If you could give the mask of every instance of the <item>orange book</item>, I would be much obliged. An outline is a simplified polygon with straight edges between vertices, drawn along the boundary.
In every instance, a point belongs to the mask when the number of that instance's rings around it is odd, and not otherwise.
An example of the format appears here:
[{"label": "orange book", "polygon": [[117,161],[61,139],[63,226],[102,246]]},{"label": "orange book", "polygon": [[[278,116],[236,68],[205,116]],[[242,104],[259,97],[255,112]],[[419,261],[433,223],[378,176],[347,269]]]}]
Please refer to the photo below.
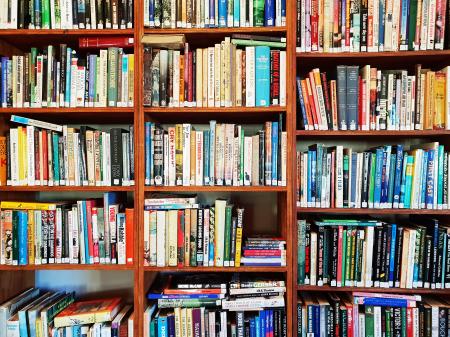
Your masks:
[{"label": "orange book", "polygon": [[129,264],[133,264],[134,258],[134,209],[130,208],[125,209],[126,223],[126,263]]},{"label": "orange book", "polygon": [[179,87],[180,85],[179,92],[179,98],[180,106],[184,106],[185,97],[184,96],[184,58],[182,54],[179,60],[180,60],[179,69],[180,67],[180,80]]},{"label": "orange book", "polygon": [[70,305],[54,318],[54,324],[55,328],[65,327],[70,326],[92,324],[112,321],[118,312],[121,306],[121,298],[110,298],[108,299],[101,299],[75,302]]},{"label": "orange book", "polygon": [[435,110],[433,124],[433,129],[443,129],[445,126],[445,115],[446,103],[445,99],[446,91],[446,77],[445,73],[441,72],[436,72],[435,77],[435,91],[434,100]]},{"label": "orange book", "polygon": [[6,186],[7,182],[7,154],[6,137],[0,137],[0,186]]}]

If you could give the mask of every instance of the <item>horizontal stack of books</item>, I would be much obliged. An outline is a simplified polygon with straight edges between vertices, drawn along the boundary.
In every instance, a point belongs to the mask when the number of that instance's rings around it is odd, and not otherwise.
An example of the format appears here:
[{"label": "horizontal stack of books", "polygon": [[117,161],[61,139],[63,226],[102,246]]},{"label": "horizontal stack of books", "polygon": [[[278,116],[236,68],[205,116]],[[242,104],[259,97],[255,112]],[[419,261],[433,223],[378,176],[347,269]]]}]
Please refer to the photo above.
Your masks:
[{"label": "horizontal stack of books", "polygon": [[448,66],[438,71],[423,69],[419,63],[413,75],[406,70],[382,70],[367,65],[362,67],[340,65],[336,67],[336,75],[331,80],[326,72],[321,72],[317,68],[312,70],[305,79],[297,78],[297,85],[301,128],[307,130],[410,130],[449,129],[450,111],[449,103],[450,97],[450,72]]},{"label": "horizontal stack of books", "polygon": [[117,127],[106,131],[99,130],[83,125],[78,128],[50,123],[13,115],[10,121],[25,125],[10,129],[5,138],[0,136],[0,144],[6,151],[0,153],[0,158],[7,164],[0,166],[0,186],[8,185],[15,186],[133,186],[135,181],[134,160],[134,126],[130,125],[128,130]]},{"label": "horizontal stack of books", "polygon": [[266,237],[251,237],[246,239],[243,249],[243,256],[241,259],[241,263],[245,266],[286,266],[286,241],[282,239],[276,238]]},{"label": "horizontal stack of books", "polygon": [[299,337],[303,337],[311,335],[318,336],[322,330],[329,334],[334,335],[343,333],[348,336],[405,336],[410,335],[425,336],[433,331],[437,335],[438,331],[447,332],[447,316],[450,304],[446,299],[442,298],[437,299],[430,296],[354,292],[354,293],[325,294],[321,295],[302,293],[297,304],[297,333]]},{"label": "horizontal stack of books", "polygon": [[330,147],[319,144],[309,146],[306,152],[297,152],[297,186],[298,190],[297,203],[299,207],[343,208],[393,208],[416,209],[449,209],[449,192],[448,185],[449,173],[448,152],[444,152],[444,146],[436,142],[412,145],[407,152],[402,145],[386,145],[359,152],[339,145]]},{"label": "horizontal stack of books", "polygon": [[256,1],[234,0],[228,0],[224,1],[212,0],[144,0],[144,27],[171,28],[190,28],[241,27],[282,26],[286,26],[286,0],[268,1],[260,0]]},{"label": "horizontal stack of books", "polygon": [[39,1],[17,0],[3,0],[0,5],[0,29],[119,29],[132,28],[134,20],[133,13],[134,0],[117,0],[113,1],[101,0],[45,0]]},{"label": "horizontal stack of books", "polygon": [[252,334],[265,336],[270,335],[282,337],[287,336],[287,327],[284,301],[285,285],[284,281],[259,279],[252,279],[241,282],[238,276],[234,276],[231,281],[224,281],[224,278],[218,279],[217,275],[203,275],[202,277],[198,276],[185,277],[169,280],[166,286],[153,288],[148,295],[149,300],[157,300],[157,303],[149,305],[144,314],[144,336],[154,336],[163,337],[166,331],[188,335],[196,331],[201,335],[215,336],[219,334],[223,336],[235,336],[243,335],[245,330]]},{"label": "horizontal stack of books", "polygon": [[0,265],[35,265],[60,263],[83,264],[133,264],[134,234],[133,236],[134,218],[133,209],[124,209],[117,193],[105,193],[103,200],[82,200],[74,202],[42,203],[1,201],[0,206],[0,231],[1,235],[0,244]]},{"label": "horizontal stack of books", "polygon": [[165,128],[151,122],[145,122],[145,184],[160,186],[251,186],[263,185],[270,186],[286,186],[287,133],[283,130],[282,115],[278,122],[265,122],[263,129],[247,131],[241,125],[210,122],[209,126],[186,124],[179,124]]},{"label": "horizontal stack of books", "polygon": [[132,305],[123,305],[120,298],[99,299],[86,301],[75,301],[75,293],[45,291],[37,288],[31,288],[13,297],[0,305],[0,337],[47,336],[61,337],[68,336],[97,336],[102,337],[117,336],[132,337],[134,328],[133,324],[134,318]]},{"label": "horizontal stack of books", "polygon": [[[181,35],[178,40],[171,36],[164,36],[160,39],[152,35],[143,37],[144,47],[144,105],[156,107],[160,106],[165,107],[230,107],[234,106],[251,107],[265,107],[273,105],[286,106],[286,51],[271,48],[284,48],[287,42],[280,42],[282,38],[272,38],[260,40],[250,39],[242,39],[226,37],[224,41],[207,48],[192,49]],[[178,44],[171,49],[169,45]],[[269,41],[274,39],[279,41]]]},{"label": "horizontal stack of books", "polygon": [[112,47],[100,50],[99,55],[91,54],[83,56],[67,45],[61,44],[58,48],[51,45],[44,49],[31,48],[30,52],[10,57],[1,57],[0,81],[1,89],[0,93],[2,107],[29,107],[33,108],[50,107],[132,107],[134,100],[134,55],[125,53],[122,48]]},{"label": "horizontal stack of books", "polygon": [[448,46],[448,40],[444,40],[446,29],[447,1],[430,1],[414,0],[409,2],[400,0],[384,1],[379,2],[374,0],[363,1],[359,0],[351,4],[345,1],[321,0],[297,0],[297,50],[301,52],[365,52],[417,50],[441,50]]},{"label": "horizontal stack of books", "polygon": [[165,198],[145,199],[144,224],[144,247],[145,265],[162,267],[167,266],[196,266],[239,267],[241,263],[241,254],[242,236],[244,221],[244,209],[236,207],[224,200],[217,199],[212,206],[203,206],[198,204],[196,197],[169,197]]},{"label": "horizontal stack of books", "polygon": [[450,262],[448,254],[450,247],[450,228],[436,220],[422,217],[414,217],[405,225],[392,224],[370,219],[353,219],[337,218],[312,221],[298,220],[298,280],[299,284],[340,287],[348,286],[355,287],[406,288],[408,289],[417,288],[445,289],[450,287]]}]

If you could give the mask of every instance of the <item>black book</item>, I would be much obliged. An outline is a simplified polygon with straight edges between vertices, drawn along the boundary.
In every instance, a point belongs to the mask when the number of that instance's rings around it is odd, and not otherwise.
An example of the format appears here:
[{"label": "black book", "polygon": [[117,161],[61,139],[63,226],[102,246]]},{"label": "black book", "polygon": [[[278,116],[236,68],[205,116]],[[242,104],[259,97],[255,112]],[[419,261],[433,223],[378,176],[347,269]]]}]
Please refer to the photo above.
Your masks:
[{"label": "black book", "polygon": [[110,132],[111,132],[111,182],[112,186],[121,186],[122,184],[123,169],[122,164],[122,129],[118,128],[112,128]]},{"label": "black book", "polygon": [[105,28],[112,28],[111,20],[112,16],[112,8],[111,1],[113,0],[105,0],[104,7],[104,16]]},{"label": "black book", "polygon": [[446,268],[444,278],[444,287],[445,289],[450,282],[450,234],[447,234],[447,246],[445,247],[446,251]]},{"label": "black book", "polygon": [[127,12],[128,8],[127,4],[127,0],[120,0],[119,3],[119,17],[120,27],[121,29],[125,29],[127,26],[127,16],[128,18]]},{"label": "black book", "polygon": [[89,27],[92,29],[94,29],[97,27],[91,27],[91,24],[92,23],[91,16],[91,6],[90,2],[96,0],[85,0],[85,9],[86,7],[85,14],[85,24],[86,28]]},{"label": "black book", "polygon": [[[69,227],[70,226],[67,225],[63,226],[62,236],[63,250],[63,257],[68,259],[70,255],[69,251],[70,247],[69,238]],[[69,218],[68,219],[69,214],[69,210],[67,209],[62,209],[63,222],[64,224],[68,224]]]},{"label": "black book", "polygon": [[64,95],[65,95],[66,74],[67,52],[67,45],[65,44],[60,44],[60,85],[59,92]]},{"label": "black book", "polygon": [[196,256],[197,266],[202,266],[203,264],[203,250],[204,218],[204,211],[202,208],[198,209],[197,224],[197,228],[196,249]]},{"label": "black book", "polygon": [[394,308],[393,309],[393,319],[394,317],[393,324],[393,337],[401,337],[402,335],[402,317],[401,319],[402,314],[401,312],[402,308],[396,307]]},{"label": "black book", "polygon": [[[81,181],[85,183],[88,181],[87,166],[87,152],[86,135],[86,131],[94,129],[88,126],[82,125],[80,128],[79,138],[80,146],[80,170],[82,174],[80,175]],[[79,168],[75,168],[76,171]]]},{"label": "black book", "polygon": [[448,167],[448,152],[445,152],[444,154],[443,173],[443,178],[444,176],[443,183],[443,205],[447,205],[448,203],[448,180],[447,180],[449,168]]},{"label": "black book", "polygon": [[426,228],[418,225],[417,229],[420,230],[420,234],[419,251],[417,259],[418,267],[418,280],[420,287],[423,287],[423,282],[424,282],[423,278],[424,272],[424,257],[426,246],[425,239],[426,241]]},{"label": "black book", "polygon": [[86,5],[85,0],[77,0],[80,1],[80,6],[78,6],[77,11],[77,17],[79,28],[85,28],[86,18]]},{"label": "black book", "polygon": [[363,170],[361,200],[361,206],[362,208],[366,208],[368,207],[369,187],[369,180],[370,174],[369,176],[370,165],[371,159],[372,157],[370,152],[364,152],[363,155]]},{"label": "black book", "polygon": [[425,250],[424,271],[424,276],[423,274],[424,280],[424,285],[425,289],[430,287],[431,279],[431,270],[432,252],[433,240],[431,236],[432,235],[426,235],[425,243],[425,247],[426,251]]},{"label": "black book", "polygon": [[30,53],[26,53],[24,59],[24,71],[23,92],[24,102],[30,102],[31,100],[31,91],[29,79],[30,77],[30,59],[31,55]]},{"label": "black book", "polygon": [[[236,245],[236,241],[237,221],[237,217],[233,217],[232,220],[231,235],[230,246],[231,244],[230,251],[230,266],[234,266],[235,264]],[[206,226],[209,226],[209,224],[206,224]]]},{"label": "black book", "polygon": [[382,227],[375,227],[374,230],[374,235],[375,249],[373,253],[373,273],[372,278],[373,276],[373,280],[377,285],[380,280],[381,268],[381,260],[382,238]]},{"label": "black book", "polygon": [[154,151],[153,155],[154,171],[154,180],[156,186],[162,186],[164,182],[163,180],[164,162],[164,131],[161,126],[156,125],[154,133]]},{"label": "black book", "polygon": [[368,1],[366,0],[362,0],[360,4],[360,50],[363,51],[367,51],[368,43]]},{"label": "black book", "polygon": [[331,237],[332,233],[331,228],[325,228],[324,234],[324,253],[323,266],[323,270],[324,284],[329,284],[330,278],[330,257],[332,246],[330,240],[331,242]]},{"label": "black book", "polygon": [[236,314],[236,337],[244,337],[244,312],[242,311],[237,311]]},{"label": "black book", "polygon": [[297,336],[302,336],[302,318],[303,317],[302,310],[302,304],[303,303],[299,302],[297,304]]},{"label": "black book", "polygon": [[128,28],[132,28],[133,27],[134,17],[133,0],[127,0],[128,5],[127,14],[127,26]]},{"label": "black book", "polygon": [[79,23],[78,16],[78,1],[72,1],[72,16],[73,28],[78,28]]},{"label": "black book", "polygon": [[385,266],[384,268],[385,276],[383,281],[387,283],[388,285],[389,281],[390,259],[391,252],[391,248],[392,240],[391,242],[392,235],[392,231],[393,229],[391,224],[386,225],[386,242],[387,246],[386,249],[384,262]]},{"label": "black book", "polygon": [[382,243],[381,250],[380,264],[379,266],[380,270],[379,279],[380,282],[385,282],[386,280],[387,266],[386,267],[387,257],[387,252],[388,246],[387,244],[388,230],[387,226],[383,226],[382,228],[381,226],[381,245]]},{"label": "black book", "polygon": [[436,269],[436,278],[437,278],[436,282],[439,286],[437,288],[442,287],[442,268],[443,264],[444,248],[444,241],[447,235],[445,230],[443,228],[439,228],[438,248],[437,253],[437,263],[435,267]]},{"label": "black book", "polygon": [[444,307],[439,307],[439,312],[438,331],[438,336],[441,337],[447,337],[447,323],[448,313],[447,315],[448,309]]},{"label": "black book", "polygon": [[265,159],[264,161],[265,155],[265,132],[264,130],[260,130],[258,131],[259,139],[259,185],[265,185]]},{"label": "black book", "polygon": [[403,239],[404,228],[402,227],[397,227],[397,233],[396,238],[397,238],[396,242],[395,255],[394,282],[394,286],[399,288],[400,284],[401,266]]},{"label": "black book", "polygon": [[129,127],[129,135],[130,143],[129,141],[130,157],[129,155],[130,161],[130,180],[133,181],[135,180],[135,163],[134,165],[135,159],[134,139],[134,127],[135,126],[131,125]]},{"label": "black book", "polygon": [[48,258],[50,263],[54,263],[55,261],[55,233],[56,221],[55,217],[56,213],[55,211],[47,211],[48,217]]},{"label": "black book", "polygon": [[284,309],[282,309],[280,310],[281,316],[281,337],[287,337],[287,320],[286,313]]},{"label": "black book", "polygon": [[318,253],[317,251],[318,257],[317,278],[317,282],[318,286],[324,285],[323,284],[323,278],[324,258],[324,240],[325,242],[324,235],[324,227],[319,225],[318,230]]},{"label": "black book", "polygon": [[310,255],[311,249],[311,234],[310,225],[307,221],[305,228],[305,253],[306,251],[305,258],[305,280],[309,281],[304,283],[306,284],[310,284],[310,279],[311,279],[310,275],[311,269],[310,261],[311,259]]},{"label": "black book", "polygon": [[[95,0],[96,1],[96,15],[97,27],[91,27],[94,29],[101,27],[105,28],[105,23],[104,4],[103,0]],[[93,0],[91,0],[91,1],[95,1]]]}]

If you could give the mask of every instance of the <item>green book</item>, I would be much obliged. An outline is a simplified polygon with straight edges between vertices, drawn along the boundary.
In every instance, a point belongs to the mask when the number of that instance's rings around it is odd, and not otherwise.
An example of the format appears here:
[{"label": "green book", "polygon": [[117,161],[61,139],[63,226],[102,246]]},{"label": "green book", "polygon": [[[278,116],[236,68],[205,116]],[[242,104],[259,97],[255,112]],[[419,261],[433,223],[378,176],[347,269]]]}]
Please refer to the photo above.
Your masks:
[{"label": "green book", "polygon": [[225,233],[224,254],[224,266],[230,266],[231,254],[231,232],[232,214],[232,210],[233,206],[231,205],[227,205],[225,211]]},{"label": "green book", "polygon": [[347,234],[348,230],[343,230],[343,234],[342,253],[342,276],[341,285],[344,286],[345,286],[346,274],[346,269],[347,251]]},{"label": "green book", "polygon": [[348,337],[348,333],[347,322],[348,321],[347,312],[346,308],[340,310],[340,325],[342,329],[342,333],[341,337]]},{"label": "green book", "polygon": [[392,337],[391,330],[392,332],[392,322],[391,317],[392,313],[392,309],[388,307],[384,308],[382,308],[382,311],[384,311],[385,321],[385,332],[386,336],[384,337]]},{"label": "green book", "polygon": [[370,174],[369,181],[369,189],[368,204],[373,206],[374,202],[374,191],[375,181],[376,161],[376,155],[375,153],[371,153],[370,170],[369,169]]},{"label": "green book", "polygon": [[365,337],[373,337],[375,336],[374,325],[374,307],[372,306],[366,305],[365,308]]},{"label": "green book", "polygon": [[[36,83],[36,78],[35,71],[31,71],[30,74],[30,78],[31,98],[30,103],[31,107],[32,105],[36,100],[36,93],[35,89]],[[37,48],[32,47],[34,48],[31,48],[31,52],[30,63],[31,69],[36,69],[37,52]]]},{"label": "green book", "polygon": [[298,220],[297,223],[298,227],[297,228],[297,261],[297,274],[298,278],[297,283],[300,284],[304,284],[305,274],[305,247],[306,225],[306,220]]},{"label": "green book", "polygon": [[345,266],[346,264],[345,280],[346,278],[345,286],[350,286],[351,282],[351,263],[352,253],[353,241],[352,230],[347,230],[347,238],[346,247],[347,245],[346,252],[346,259]]},{"label": "green book", "polygon": [[253,0],[253,23],[255,27],[260,27],[264,26],[264,0]]},{"label": "green book", "polygon": [[409,17],[408,38],[408,50],[414,50],[414,44],[416,32],[417,9],[418,4],[418,0],[410,0],[409,6],[409,12],[410,10]]},{"label": "green book", "polygon": [[405,337],[408,335],[406,334],[407,328],[407,315],[406,308],[402,307],[404,308],[401,308],[401,337]]},{"label": "green book", "polygon": [[355,252],[354,263],[355,265],[353,278],[354,286],[356,286],[358,281],[360,280],[359,275],[360,277],[360,259],[362,251],[362,239],[360,236],[360,230],[356,230],[356,236],[355,234],[356,239]]},{"label": "green book", "polygon": [[231,43],[236,45],[247,46],[266,46],[274,48],[283,48],[287,47],[285,42],[265,41],[252,40],[244,39],[231,39]]},{"label": "green book", "polygon": [[350,283],[353,287],[355,279],[355,271],[356,251],[357,241],[358,239],[356,229],[353,229],[351,232],[352,239],[351,252],[351,257],[350,261],[351,265],[350,274],[349,280],[350,278]]},{"label": "green book", "polygon": [[41,28],[46,29],[50,29],[50,0],[42,0],[42,24]]},{"label": "green book", "polygon": [[109,47],[108,50],[108,99],[107,97],[108,102],[108,106],[117,106],[117,95],[118,89],[117,91],[118,71],[118,61],[119,49],[115,47]]}]

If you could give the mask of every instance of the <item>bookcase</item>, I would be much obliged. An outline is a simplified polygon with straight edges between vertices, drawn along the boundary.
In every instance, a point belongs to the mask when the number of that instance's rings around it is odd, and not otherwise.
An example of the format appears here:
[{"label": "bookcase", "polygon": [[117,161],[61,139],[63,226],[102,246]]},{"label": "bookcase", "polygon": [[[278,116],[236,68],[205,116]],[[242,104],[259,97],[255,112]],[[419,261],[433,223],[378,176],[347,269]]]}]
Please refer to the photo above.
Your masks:
[{"label": "bookcase", "polygon": [[[285,279],[287,287],[286,302],[288,336],[293,336],[293,312],[296,296],[293,274],[295,269],[291,259],[295,255],[293,250],[295,210],[293,177],[295,161],[295,85],[295,1],[286,0],[287,25],[282,27],[201,28],[181,29],[156,29],[144,28],[143,15],[144,0],[134,0],[135,21],[132,29],[75,30],[59,29],[44,30],[10,29],[0,30],[0,55],[20,55],[32,46],[56,45],[63,43],[76,47],[79,37],[124,36],[134,38],[135,67],[134,90],[134,107],[76,108],[0,108],[0,134],[5,135],[11,125],[9,121],[11,115],[21,115],[54,123],[98,125],[114,125],[133,124],[135,132],[135,185],[115,187],[35,186],[0,186],[0,200],[38,201],[94,197],[112,191],[124,193],[134,206],[134,265],[97,265],[69,264],[13,266],[0,265],[0,303],[27,287],[36,285],[39,273],[49,274],[45,286],[51,285],[51,278],[77,277],[77,284],[85,282],[99,283],[101,279],[115,278],[116,273],[128,273],[129,277],[120,277],[128,280],[118,292],[128,295],[127,301],[134,303],[134,318],[135,336],[143,336],[143,317],[148,289],[159,273],[246,273],[253,273],[271,276],[275,273]],[[238,33],[283,36],[287,38],[287,50],[286,106],[210,108],[189,108],[143,107],[143,46],[140,41],[144,34],[185,34],[187,41],[195,46],[208,46],[234,33]],[[145,165],[144,121],[153,121],[164,123],[206,123],[212,119],[222,122],[246,124],[263,123],[276,117],[282,113],[288,140],[287,155],[287,186],[188,186],[164,187],[144,186]],[[257,214],[259,205],[263,214],[271,214],[271,220],[254,229],[250,218],[249,223],[250,230],[256,234],[261,229],[268,233],[274,233],[286,240],[287,267],[144,267],[143,246],[143,234],[144,200],[147,195],[161,192],[199,194],[206,198],[230,196],[245,204],[250,203],[253,215]],[[102,284],[94,284],[95,292],[83,295],[89,297],[117,293],[113,290],[102,291]],[[88,277],[93,273],[100,273],[102,277]],[[64,281],[70,287],[70,279]]]}]

